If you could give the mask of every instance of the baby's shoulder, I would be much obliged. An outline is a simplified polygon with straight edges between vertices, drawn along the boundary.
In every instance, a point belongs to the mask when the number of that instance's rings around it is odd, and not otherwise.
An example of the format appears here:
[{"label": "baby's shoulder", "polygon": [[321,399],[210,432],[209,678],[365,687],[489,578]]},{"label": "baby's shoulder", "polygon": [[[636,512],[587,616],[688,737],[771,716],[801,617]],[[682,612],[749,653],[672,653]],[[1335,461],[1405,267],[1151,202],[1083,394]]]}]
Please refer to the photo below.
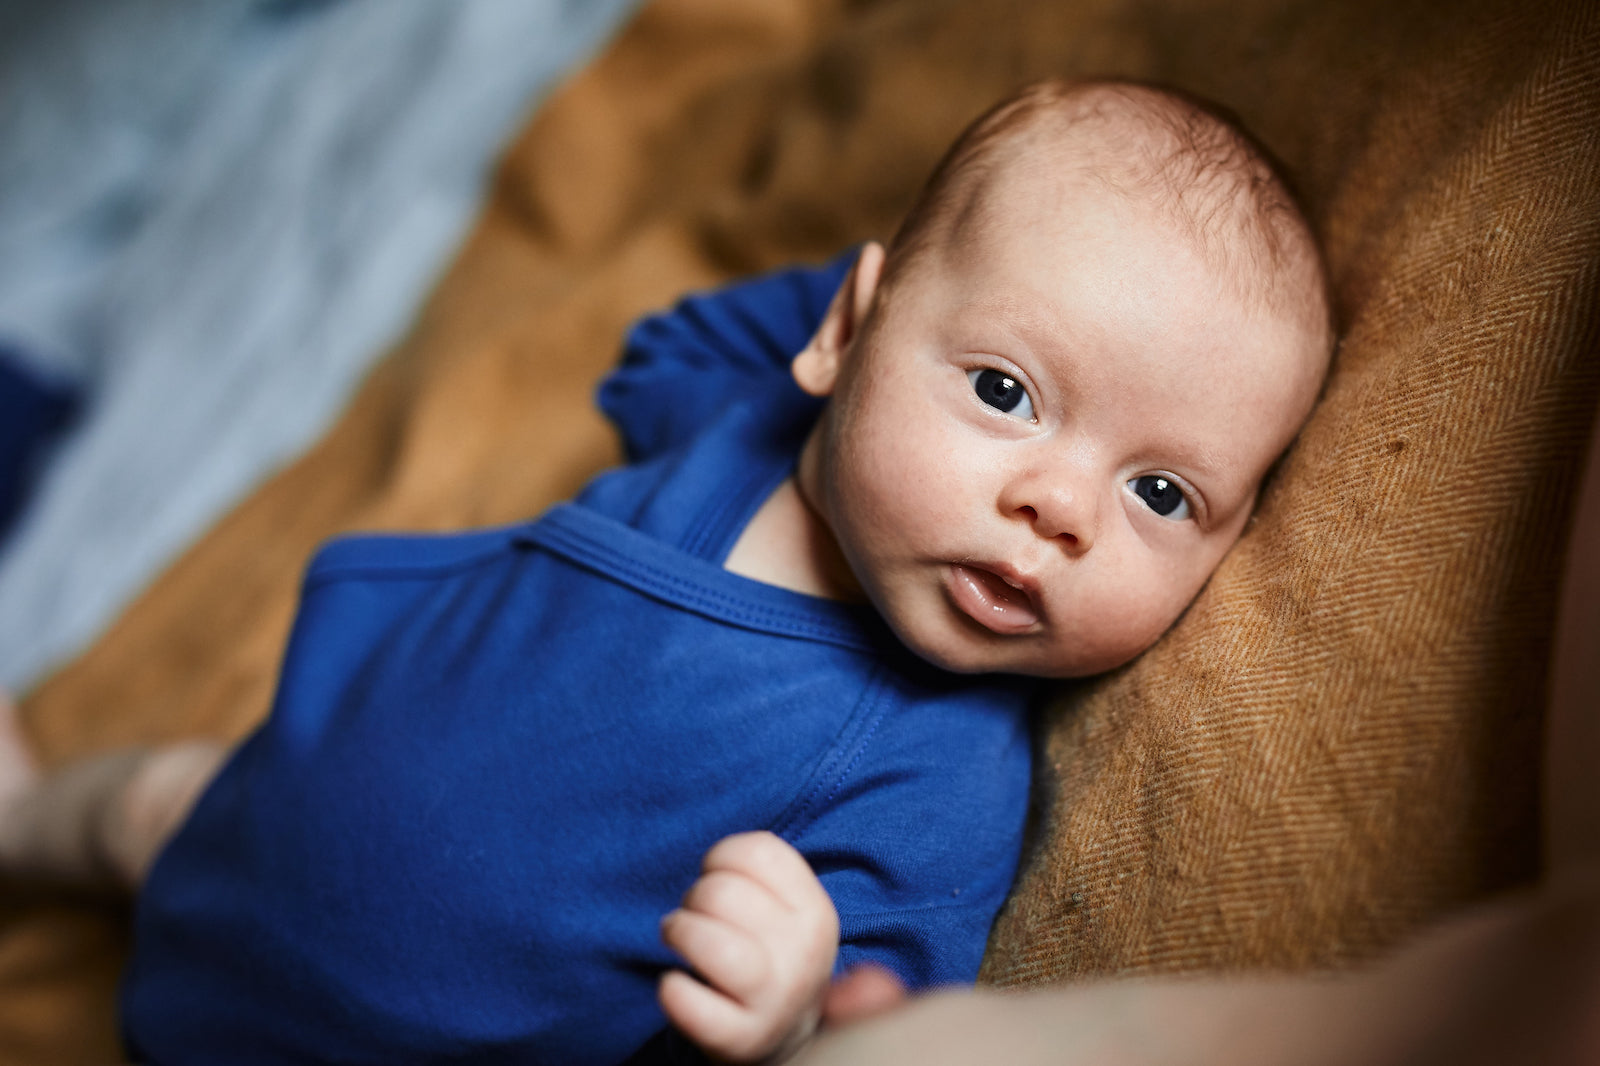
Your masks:
[{"label": "baby's shoulder", "polygon": [[441,534],[372,532],[340,535],[322,544],[307,568],[305,582],[308,587],[353,580],[412,580],[446,575],[488,564],[519,550],[526,522],[503,526]]}]

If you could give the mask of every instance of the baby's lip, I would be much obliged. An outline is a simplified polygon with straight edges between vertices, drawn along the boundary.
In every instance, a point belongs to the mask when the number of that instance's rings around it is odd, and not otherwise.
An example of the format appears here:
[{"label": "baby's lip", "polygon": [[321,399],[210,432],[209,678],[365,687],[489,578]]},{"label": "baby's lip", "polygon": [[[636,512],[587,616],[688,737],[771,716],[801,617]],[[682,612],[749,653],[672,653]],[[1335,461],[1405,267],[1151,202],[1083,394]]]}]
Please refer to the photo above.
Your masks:
[{"label": "baby's lip", "polygon": [[1037,604],[1037,582],[1006,564],[984,564],[964,562],[951,564],[947,573],[947,592],[957,608],[991,631],[1004,635],[1016,634],[1030,629],[1040,621],[1040,613]]}]

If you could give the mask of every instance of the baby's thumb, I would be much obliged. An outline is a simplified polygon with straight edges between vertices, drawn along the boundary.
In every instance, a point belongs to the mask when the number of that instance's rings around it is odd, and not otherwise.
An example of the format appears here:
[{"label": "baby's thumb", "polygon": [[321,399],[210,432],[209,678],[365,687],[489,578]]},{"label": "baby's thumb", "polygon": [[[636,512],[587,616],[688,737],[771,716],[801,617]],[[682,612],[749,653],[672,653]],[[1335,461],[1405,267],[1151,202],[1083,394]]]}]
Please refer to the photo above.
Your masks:
[{"label": "baby's thumb", "polygon": [[898,977],[882,966],[868,963],[854,968],[832,983],[825,996],[822,1009],[822,1022],[825,1027],[835,1027],[865,1020],[888,1011],[908,999],[908,993]]}]

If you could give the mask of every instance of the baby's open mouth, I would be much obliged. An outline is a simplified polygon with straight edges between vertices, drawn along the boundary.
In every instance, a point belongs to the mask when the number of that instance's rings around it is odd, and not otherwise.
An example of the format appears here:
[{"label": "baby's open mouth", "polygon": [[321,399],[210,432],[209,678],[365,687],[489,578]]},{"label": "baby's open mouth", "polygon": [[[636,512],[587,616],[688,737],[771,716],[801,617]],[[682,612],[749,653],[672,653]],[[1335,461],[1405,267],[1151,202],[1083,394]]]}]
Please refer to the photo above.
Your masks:
[{"label": "baby's open mouth", "polygon": [[1039,616],[1029,591],[1012,583],[997,573],[977,564],[951,564],[947,580],[947,589],[952,600],[958,608],[986,628],[1001,634],[1012,634],[1026,630],[1038,622]]}]

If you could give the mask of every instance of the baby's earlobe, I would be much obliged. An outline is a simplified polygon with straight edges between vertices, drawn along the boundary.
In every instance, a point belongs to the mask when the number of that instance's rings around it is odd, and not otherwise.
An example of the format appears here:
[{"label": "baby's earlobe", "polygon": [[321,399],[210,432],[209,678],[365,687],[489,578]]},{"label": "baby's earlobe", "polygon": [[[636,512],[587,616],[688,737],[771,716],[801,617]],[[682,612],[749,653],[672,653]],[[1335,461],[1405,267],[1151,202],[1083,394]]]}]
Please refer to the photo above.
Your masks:
[{"label": "baby's earlobe", "polygon": [[838,362],[837,351],[830,345],[819,343],[820,333],[791,361],[791,374],[799,387],[811,396],[824,397],[831,395],[838,374]]}]

